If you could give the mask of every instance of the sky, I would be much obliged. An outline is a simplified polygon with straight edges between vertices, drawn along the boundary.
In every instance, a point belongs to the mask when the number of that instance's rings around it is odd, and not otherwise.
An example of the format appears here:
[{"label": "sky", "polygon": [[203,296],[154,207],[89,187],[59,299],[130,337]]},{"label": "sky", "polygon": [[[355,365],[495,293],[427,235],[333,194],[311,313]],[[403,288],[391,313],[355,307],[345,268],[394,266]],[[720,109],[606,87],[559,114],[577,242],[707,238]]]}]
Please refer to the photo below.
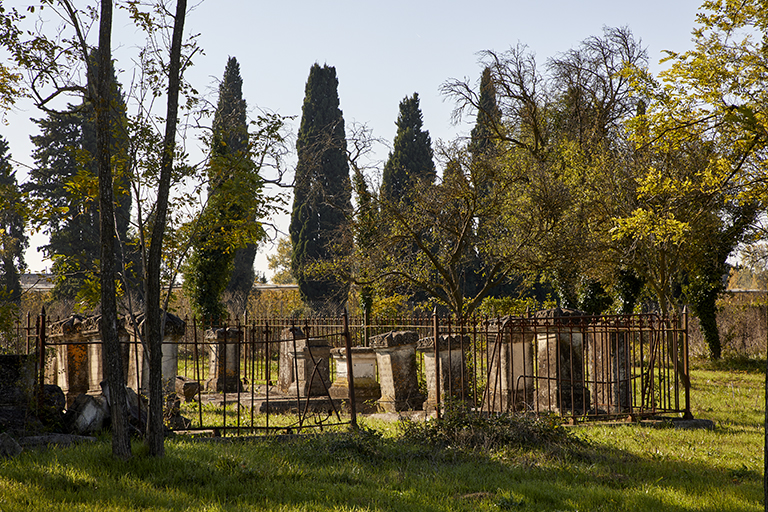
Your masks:
[{"label": "sky", "polygon": [[[587,37],[602,35],[604,27],[628,27],[647,49],[652,72],[660,72],[664,49],[681,52],[691,48],[691,34],[701,0],[595,1],[524,1],[387,0],[287,0],[276,2],[233,0],[207,0],[197,4],[188,15],[185,32],[199,34],[198,43],[205,53],[197,56],[186,78],[215,104],[217,86],[229,56],[236,57],[240,65],[244,97],[253,114],[263,109],[296,118],[292,123],[294,134],[299,124],[306,80],[310,68],[315,62],[336,67],[339,84],[338,92],[345,122],[366,124],[377,138],[393,141],[400,100],[418,92],[425,127],[433,141],[448,140],[470,133],[472,118],[457,125],[450,119],[454,104],[440,93],[440,85],[451,79],[466,79],[475,84],[482,70],[478,53],[484,50],[505,51],[521,42],[529,48],[542,68],[547,59],[575,47]],[[6,116],[6,125],[0,125],[0,133],[8,140],[20,182],[26,178],[26,166],[32,165],[30,136],[38,132],[30,117],[43,117],[33,106],[23,104]],[[121,84],[130,82],[133,57],[144,38],[128,21],[117,14],[112,35]],[[42,234],[32,238],[25,258],[30,271],[43,271],[51,266],[36,249],[46,241]],[[268,274],[266,257],[275,247],[267,243],[256,258],[256,271]],[[8,7],[26,10],[27,1],[1,0]],[[186,141],[193,159],[200,153],[198,140]],[[386,159],[387,150],[382,146],[374,157],[379,161]],[[286,232],[288,215],[274,220]],[[88,3],[75,0],[75,5],[84,6]]]}]

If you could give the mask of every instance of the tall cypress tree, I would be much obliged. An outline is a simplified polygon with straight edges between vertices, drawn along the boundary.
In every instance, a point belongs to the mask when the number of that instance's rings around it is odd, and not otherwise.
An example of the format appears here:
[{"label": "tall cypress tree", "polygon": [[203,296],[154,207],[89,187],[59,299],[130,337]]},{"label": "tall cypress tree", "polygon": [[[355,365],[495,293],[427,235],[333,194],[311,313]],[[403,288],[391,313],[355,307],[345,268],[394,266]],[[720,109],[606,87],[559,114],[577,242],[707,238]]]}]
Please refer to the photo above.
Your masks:
[{"label": "tall cypress tree", "polygon": [[[4,137],[0,136],[0,304],[18,304],[21,298],[20,271],[24,271],[24,251],[27,246],[27,238],[24,232],[25,220],[21,208],[21,195],[10,160],[9,147]],[[5,308],[0,308],[1,315]]]},{"label": "tall cypress tree", "polygon": [[352,245],[349,222],[351,211],[351,185],[347,157],[343,115],[339,107],[338,84],[335,67],[315,65],[311,68],[306,85],[301,124],[298,132],[297,147],[298,159],[295,176],[294,200],[290,228],[292,247],[292,270],[297,280],[303,301],[314,309],[339,307],[345,304],[349,289],[349,283],[338,270],[323,272],[310,267],[329,263],[336,264],[344,261],[350,254]]},{"label": "tall cypress tree", "polygon": [[[241,235],[247,230],[242,224],[247,223],[253,228],[256,224],[252,204],[258,202],[261,189],[261,180],[252,181],[250,177],[257,176],[254,165],[250,157],[246,115],[246,103],[242,96],[242,81],[239,64],[233,56],[227,60],[223,79],[219,88],[219,98],[213,121],[210,163],[207,171],[209,180],[209,196],[207,208],[200,220],[200,230],[194,245],[194,252],[185,271],[185,284],[198,314],[216,324],[225,313],[224,296],[228,291],[231,305],[240,308],[244,306],[255,279],[253,267],[257,246],[252,240],[245,241]],[[258,236],[264,234],[259,226]]]},{"label": "tall cypress tree", "polygon": [[470,153],[476,158],[487,156],[494,146],[494,141],[498,138],[497,130],[500,125],[501,115],[496,98],[496,90],[493,82],[490,67],[485,67],[481,76],[479,106],[476,122],[471,132],[471,138],[469,146]]},{"label": "tall cypress tree", "polygon": [[431,183],[436,179],[436,174],[429,132],[422,130],[422,115],[419,104],[418,94],[414,92],[413,96],[404,98],[400,103],[397,123],[397,131],[393,146],[393,150],[390,154],[383,170],[381,190],[381,201],[396,205],[402,201],[409,202],[409,198],[415,186],[420,183]]},{"label": "tall cypress tree", "polygon": [[[40,135],[30,136],[35,148],[33,155],[36,165],[30,172],[30,181],[23,187],[32,197],[47,202],[53,213],[47,220],[46,232],[50,235],[49,243],[43,247],[46,255],[54,260],[52,271],[59,276],[54,289],[54,298],[73,298],[82,287],[89,273],[98,273],[97,262],[99,258],[99,218],[98,197],[87,192],[95,190],[98,171],[95,159],[96,149],[95,113],[91,103],[84,102],[77,106],[70,106],[66,112],[49,114],[46,118],[35,121],[40,128]],[[115,209],[116,231],[120,245],[115,250],[120,254],[127,246],[131,207],[131,195],[128,183],[127,165],[129,150],[127,127],[126,107],[112,68],[113,99],[111,106],[111,149],[116,202]],[[95,50],[89,58],[96,60]]]}]

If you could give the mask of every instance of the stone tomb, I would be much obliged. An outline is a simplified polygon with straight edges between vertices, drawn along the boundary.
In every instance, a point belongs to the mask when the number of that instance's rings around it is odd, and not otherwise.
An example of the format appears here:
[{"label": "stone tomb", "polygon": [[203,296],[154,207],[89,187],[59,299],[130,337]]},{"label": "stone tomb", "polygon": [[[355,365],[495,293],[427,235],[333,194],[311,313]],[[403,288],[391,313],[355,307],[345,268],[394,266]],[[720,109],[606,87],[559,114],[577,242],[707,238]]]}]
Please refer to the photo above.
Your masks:
[{"label": "stone tomb", "polygon": [[395,412],[407,410],[413,410],[421,408],[424,397],[419,390],[415,348],[418,340],[418,334],[414,331],[393,331],[383,334],[370,337],[370,343],[375,353],[378,368],[381,397],[377,402],[380,409],[386,412]]},{"label": "stone tomb", "polygon": [[457,335],[439,335],[438,340],[439,378],[436,370],[436,362],[434,346],[434,337],[422,338],[418,343],[418,350],[423,351],[424,361],[424,369],[428,393],[427,399],[423,405],[423,409],[428,412],[435,411],[438,402],[437,389],[437,376],[439,380],[440,392],[440,403],[444,404],[447,397],[459,400],[468,398],[468,378],[465,358],[463,350],[469,347],[469,337]]},{"label": "stone tomb", "polygon": [[507,316],[491,322],[488,329],[488,341],[487,345],[489,366],[486,394],[484,401],[488,410],[495,412],[525,411],[530,409],[534,402],[534,334],[527,326],[527,322]]},{"label": "stone tomb", "polygon": [[589,390],[585,387],[584,362],[586,339],[586,328],[583,324],[584,313],[575,310],[557,308],[538,312],[533,315],[539,321],[535,327],[536,333],[538,373],[537,413],[546,411],[564,414],[582,415],[589,412],[590,406]]},{"label": "stone tomb", "polygon": [[330,380],[330,355],[331,347],[324,338],[308,338],[299,327],[285,328],[281,333],[279,348],[279,364],[278,387],[281,392],[295,395],[298,390],[298,395],[302,397],[313,396],[326,396],[331,385]]},{"label": "stone tomb", "polygon": [[590,373],[594,382],[594,407],[598,413],[624,413],[631,410],[630,342],[632,334],[628,328],[624,328],[620,325],[605,325],[605,329],[598,328],[592,335],[590,341],[591,354],[588,358]]},{"label": "stone tomb", "polygon": [[[376,412],[377,408],[375,403],[381,396],[381,388],[376,379],[376,354],[372,348],[364,347],[351,347],[351,357],[353,373],[356,411],[362,413]],[[331,353],[336,369],[336,377],[329,390],[331,398],[345,400],[349,399],[349,382],[347,354],[346,347],[332,349]]]},{"label": "stone tomb", "polygon": [[[183,338],[185,331],[185,322],[177,316],[170,313],[166,314],[162,347],[162,376],[164,392],[169,393],[175,391],[175,382],[178,371],[178,343]],[[131,340],[127,382],[129,387],[140,393],[149,394],[149,358],[140,339],[139,334],[144,332],[144,324],[143,315],[137,318],[138,330],[129,329]],[[142,370],[137,372],[137,365]]]},{"label": "stone tomb", "polygon": [[240,378],[240,364],[241,330],[234,328],[219,328],[217,329],[208,329],[205,334],[205,342],[207,347],[209,359],[209,375],[204,387],[210,391],[231,393],[244,390]]}]

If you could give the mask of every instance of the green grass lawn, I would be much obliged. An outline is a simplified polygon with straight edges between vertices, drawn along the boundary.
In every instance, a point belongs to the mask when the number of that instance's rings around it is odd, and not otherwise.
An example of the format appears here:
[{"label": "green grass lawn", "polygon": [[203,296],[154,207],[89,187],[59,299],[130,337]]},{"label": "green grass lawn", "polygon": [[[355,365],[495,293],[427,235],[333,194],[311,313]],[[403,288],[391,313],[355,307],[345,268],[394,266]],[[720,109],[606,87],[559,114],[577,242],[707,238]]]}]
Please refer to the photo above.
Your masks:
[{"label": "green grass lawn", "polygon": [[557,435],[537,445],[514,443],[492,448],[469,449],[448,439],[433,445],[420,444],[391,424],[368,423],[360,434],[321,434],[311,437],[232,442],[196,442],[179,438],[167,441],[167,456],[161,460],[146,457],[139,442],[134,447],[135,458],[127,462],[112,460],[108,438],[87,446],[26,452],[19,457],[0,461],[0,511],[87,511],[110,510],[225,511],[255,510],[294,511],[496,511],[500,510],[545,511],[763,511],[762,494],[764,374],[760,365],[740,364],[734,367],[701,367],[693,371],[692,405],[695,417],[716,420],[716,430],[677,430],[669,426],[591,425],[556,429]]}]

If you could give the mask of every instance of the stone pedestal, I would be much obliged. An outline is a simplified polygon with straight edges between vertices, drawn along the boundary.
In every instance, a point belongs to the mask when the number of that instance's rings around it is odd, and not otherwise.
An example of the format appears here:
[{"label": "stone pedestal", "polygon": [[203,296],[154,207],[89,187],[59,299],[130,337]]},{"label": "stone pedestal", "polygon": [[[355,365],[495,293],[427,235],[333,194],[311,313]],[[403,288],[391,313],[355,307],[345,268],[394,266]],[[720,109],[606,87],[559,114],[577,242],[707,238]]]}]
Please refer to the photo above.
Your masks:
[{"label": "stone pedestal", "polygon": [[[351,349],[354,384],[356,411],[363,413],[375,412],[377,408],[375,403],[381,396],[380,386],[376,379],[376,355],[372,348],[362,347],[354,347]],[[335,399],[349,400],[349,380],[346,348],[335,348],[330,351],[336,368],[336,377],[330,388],[330,396]]]},{"label": "stone pedestal", "polygon": [[424,369],[428,393],[427,399],[423,405],[425,411],[430,412],[435,410],[438,402],[437,387],[437,381],[439,377],[440,395],[440,403],[444,404],[447,398],[459,400],[468,398],[468,379],[463,350],[469,347],[469,336],[462,337],[458,335],[440,335],[438,339],[439,372],[436,371],[436,363],[433,337],[425,338],[418,341],[418,349],[424,353]]},{"label": "stone pedestal", "polygon": [[323,338],[306,338],[303,332],[298,328],[284,330],[281,334],[280,351],[280,361],[278,381],[278,386],[281,392],[292,394],[298,393],[300,397],[313,396],[325,396],[331,385],[330,380],[330,354],[331,348]]},{"label": "stone pedestal", "polygon": [[244,390],[240,378],[240,330],[233,328],[208,329],[205,334],[205,338],[209,359],[209,377],[205,384],[205,388],[210,391],[231,393]]},{"label": "stone pedestal", "polygon": [[[178,344],[185,332],[185,323],[178,316],[167,314],[162,349],[162,370],[163,389],[166,394],[175,392],[176,380],[178,373]],[[149,358],[138,338],[138,333],[131,333],[128,379],[128,387],[142,393],[148,393],[149,387]],[[143,332],[143,321],[139,326],[139,332]]]},{"label": "stone pedestal", "polygon": [[611,326],[609,330],[601,331],[591,337],[590,342],[590,348],[592,352],[589,357],[590,374],[594,382],[594,396],[593,405],[597,413],[623,413],[631,411],[630,358],[630,331]]},{"label": "stone pedestal", "polygon": [[583,415],[590,411],[589,391],[585,388],[584,369],[585,328],[581,324],[581,319],[572,317],[583,317],[583,313],[573,310],[557,309],[537,312],[535,316],[540,320],[536,327],[538,375],[537,411],[548,411],[563,414]]},{"label": "stone pedestal", "polygon": [[484,402],[486,409],[495,412],[528,411],[534,406],[534,334],[518,318],[506,317],[492,323],[489,327],[489,336],[487,342],[488,371]]},{"label": "stone pedestal", "polygon": [[381,397],[378,401],[379,408],[386,412],[394,412],[420,409],[424,400],[424,396],[419,390],[415,348],[418,340],[418,334],[414,331],[395,331],[369,338],[370,343],[375,353],[378,367]]}]

